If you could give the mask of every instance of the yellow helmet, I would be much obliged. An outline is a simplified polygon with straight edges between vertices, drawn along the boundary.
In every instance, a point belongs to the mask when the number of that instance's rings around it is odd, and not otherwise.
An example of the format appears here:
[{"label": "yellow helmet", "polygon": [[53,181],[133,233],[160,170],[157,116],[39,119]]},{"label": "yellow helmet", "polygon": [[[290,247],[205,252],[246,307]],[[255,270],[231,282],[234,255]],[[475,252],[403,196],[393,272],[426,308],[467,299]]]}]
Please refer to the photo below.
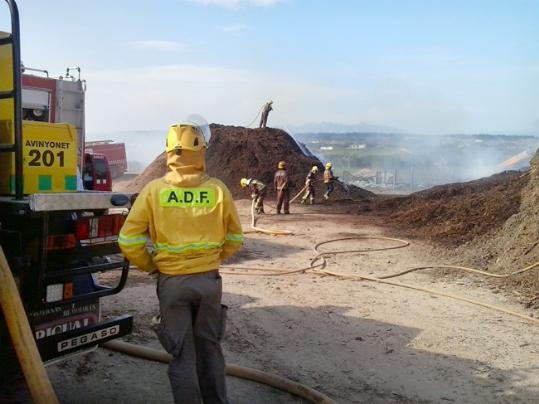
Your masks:
[{"label": "yellow helmet", "polygon": [[199,151],[208,146],[202,131],[198,126],[190,123],[179,123],[169,127],[169,131],[167,135],[166,144],[166,151],[168,152],[174,150],[182,150]]},{"label": "yellow helmet", "polygon": [[331,162],[327,162],[325,166],[326,169],[330,169],[332,168],[332,164]]},{"label": "yellow helmet", "polygon": [[286,162],[284,161],[279,161],[278,165],[278,169],[285,169],[286,167]]},{"label": "yellow helmet", "polygon": [[312,165],[311,172],[316,173],[317,173],[319,169],[318,168],[315,164],[313,167]]},{"label": "yellow helmet", "polygon": [[249,185],[250,181],[250,179],[244,178],[243,177],[240,181],[240,186],[243,188],[247,187]]}]

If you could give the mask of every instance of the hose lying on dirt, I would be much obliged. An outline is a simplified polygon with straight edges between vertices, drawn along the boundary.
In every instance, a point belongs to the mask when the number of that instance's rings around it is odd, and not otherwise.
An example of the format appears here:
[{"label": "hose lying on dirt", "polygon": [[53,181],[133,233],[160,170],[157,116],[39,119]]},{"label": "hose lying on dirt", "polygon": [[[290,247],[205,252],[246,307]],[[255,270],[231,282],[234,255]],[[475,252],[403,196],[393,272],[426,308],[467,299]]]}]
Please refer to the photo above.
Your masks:
[{"label": "hose lying on dirt", "polygon": [[[318,243],[314,246],[314,250],[317,254],[315,259],[324,255],[334,255],[338,254],[388,250],[398,248],[406,247],[410,245],[410,243],[404,240],[385,237],[371,236],[354,236],[356,237],[339,238],[325,241]],[[429,269],[451,269],[474,273],[488,277],[499,278],[507,278],[522,274],[535,269],[539,269],[539,261],[522,269],[517,270],[507,274],[496,274],[474,268],[462,266],[444,265],[437,265],[417,267],[412,268],[396,273],[378,277],[375,279],[387,279],[402,276],[417,271]],[[360,250],[356,249],[352,250],[343,250],[319,252],[319,247],[323,245],[346,240],[353,240],[355,239],[368,239],[389,240],[396,241],[403,244],[396,246],[379,248],[377,249],[366,249]]]},{"label": "hose lying on dirt", "polygon": [[[309,387],[282,377],[257,370],[245,367],[234,365],[226,365],[226,374],[232,376],[253,381],[267,385],[289,393],[304,399],[312,403],[325,404],[336,404],[336,402],[327,396]],[[111,340],[100,345],[107,349],[143,359],[164,363],[169,363],[172,357],[166,352],[136,345],[117,340]]]},{"label": "hose lying on dirt", "polygon": [[449,298],[480,306],[486,308],[523,319],[527,321],[539,324],[539,319],[506,309],[479,301],[456,295],[432,289],[420,287],[404,283],[396,282],[374,277],[372,277],[365,275],[350,275],[324,270],[318,270],[324,274],[334,276],[341,278],[364,280],[401,287],[424,292],[431,294]]},{"label": "hose lying on dirt", "polygon": [[[264,229],[256,226],[257,217],[255,209],[255,202],[254,198],[252,202],[251,213],[251,228],[254,232],[258,232],[266,234],[275,235],[292,235],[293,233],[292,231],[284,230],[268,229]],[[307,184],[288,202],[291,204],[304,192],[307,187]],[[268,213],[276,209],[276,207],[270,205],[270,210],[269,208]]]},{"label": "hose lying on dirt", "polygon": [[[364,280],[406,288],[465,302],[507,314],[539,325],[539,319],[475,300],[460,296],[404,283],[384,280],[397,277],[413,272],[428,269],[450,269],[473,273],[494,278],[507,278],[519,275],[532,270],[539,270],[539,261],[533,264],[508,274],[494,274],[481,270],[462,266],[440,265],[416,267],[393,274],[377,277],[373,277],[365,275],[353,275],[325,270],[327,263],[326,256],[349,253],[361,253],[403,248],[411,244],[407,241],[394,238],[375,236],[355,236],[328,240],[318,243],[314,247],[315,255],[311,262],[309,267],[296,269],[252,267],[222,266],[224,274],[258,276],[275,276],[302,273],[309,271],[321,275],[329,275],[349,279]],[[370,249],[357,249],[337,251],[319,251],[320,246],[341,241],[357,239],[362,240],[370,239],[394,241],[399,243],[395,246]],[[264,273],[240,272],[232,271],[233,269],[238,270],[255,271]],[[255,214],[252,210],[253,224],[255,221]],[[267,233],[274,234],[270,229]]]},{"label": "hose lying on dirt", "polygon": [[[367,275],[347,274],[320,269],[314,269],[315,272],[342,278],[364,280],[416,290],[457,300],[476,305],[520,318],[527,321],[539,324],[539,319],[516,312],[468,298],[444,292],[399,282],[389,281],[385,279],[404,275],[413,271],[434,268],[455,269],[498,278],[505,278],[515,276],[534,269],[539,269],[539,262],[537,262],[520,270],[515,271],[509,274],[493,274],[472,268],[457,266],[426,266],[413,268],[402,272],[381,277],[372,277]],[[315,245],[314,249],[317,254],[311,263],[321,260],[325,269],[326,261],[325,255],[334,255],[348,253],[359,252],[354,250],[339,251],[319,252],[318,248],[322,245],[339,241],[355,239],[352,237],[324,241]],[[405,245],[386,247],[385,249],[392,249],[405,247]],[[370,251],[377,251],[384,250],[383,247],[378,249],[373,249]],[[360,239],[366,239],[371,238],[368,236],[361,236]],[[373,236],[372,239],[385,239]]]},{"label": "hose lying on dirt", "polygon": [[[319,267],[325,267],[326,265],[325,260],[318,264],[315,264],[323,254],[332,254],[332,252],[328,253],[326,252],[319,254],[317,250],[317,256],[311,260],[310,265],[306,267],[297,269],[268,268],[262,267],[255,267],[225,266],[221,266],[221,273],[233,275],[254,276],[276,276],[300,273],[304,273],[310,270],[313,270]],[[325,244],[337,241],[359,239],[372,239],[392,241],[399,243],[397,246],[385,247],[374,249],[371,248],[359,249],[337,252],[340,253],[360,253],[396,249],[406,247],[411,244],[407,241],[399,239],[379,236],[357,236],[355,237],[349,237],[326,241],[316,244],[315,249],[324,244]],[[237,270],[241,270],[263,272],[267,272],[262,274],[256,273],[245,273],[232,271],[232,269]]]},{"label": "hose lying on dirt", "polygon": [[256,226],[257,217],[256,212],[255,203],[255,199],[252,200],[251,211],[251,229],[255,231],[256,232],[273,235],[291,235],[294,233],[286,230],[264,229]]},{"label": "hose lying on dirt", "polygon": [[444,265],[436,265],[430,266],[416,267],[397,273],[378,277],[378,279],[387,279],[404,275],[412,272],[429,269],[449,269],[460,270],[474,273],[490,277],[499,278],[503,279],[519,275],[537,268],[539,265],[539,261],[522,269],[506,274],[496,274],[481,270],[478,269],[460,266]]}]

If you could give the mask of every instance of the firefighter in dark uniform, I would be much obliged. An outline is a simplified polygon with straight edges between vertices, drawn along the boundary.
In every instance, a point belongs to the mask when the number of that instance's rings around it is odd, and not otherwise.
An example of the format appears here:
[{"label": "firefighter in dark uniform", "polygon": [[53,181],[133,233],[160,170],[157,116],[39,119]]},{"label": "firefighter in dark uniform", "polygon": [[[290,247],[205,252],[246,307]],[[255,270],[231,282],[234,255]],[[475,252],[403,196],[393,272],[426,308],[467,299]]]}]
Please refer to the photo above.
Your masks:
[{"label": "firefighter in dark uniform", "polygon": [[289,182],[287,173],[286,168],[286,162],[281,160],[278,164],[278,169],[274,176],[274,187],[277,194],[277,214],[281,214],[281,208],[284,208],[284,214],[289,214],[289,201],[290,197]]},{"label": "firefighter in dark uniform", "polygon": [[270,111],[274,110],[273,109],[272,107],[273,101],[269,101],[264,105],[260,121],[259,128],[266,128],[268,116]]},{"label": "firefighter in dark uniform", "polygon": [[313,166],[309,172],[306,178],[305,187],[306,185],[306,191],[303,197],[301,202],[302,204],[306,204],[308,199],[311,205],[314,204],[315,200],[315,194],[314,183],[316,180],[316,176],[318,172],[318,168],[317,166]]}]

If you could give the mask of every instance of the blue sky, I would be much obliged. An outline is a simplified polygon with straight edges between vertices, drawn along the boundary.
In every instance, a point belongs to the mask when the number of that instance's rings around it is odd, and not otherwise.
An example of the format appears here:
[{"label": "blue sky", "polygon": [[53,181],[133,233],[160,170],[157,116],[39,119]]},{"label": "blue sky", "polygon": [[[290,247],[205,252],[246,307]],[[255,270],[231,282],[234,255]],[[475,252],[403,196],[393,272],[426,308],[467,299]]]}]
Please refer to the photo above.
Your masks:
[{"label": "blue sky", "polygon": [[[163,128],[195,111],[214,123],[248,125],[266,99],[274,99],[275,110],[270,117],[270,125],[291,125],[327,121],[349,124],[364,122],[395,127],[406,131],[424,133],[539,133],[539,1],[403,1],[242,0],[94,1],[20,0],[24,64],[62,74],[66,65],[80,65],[88,82],[87,105],[87,131],[92,132]],[[6,29],[7,14],[3,6],[0,27]]]}]

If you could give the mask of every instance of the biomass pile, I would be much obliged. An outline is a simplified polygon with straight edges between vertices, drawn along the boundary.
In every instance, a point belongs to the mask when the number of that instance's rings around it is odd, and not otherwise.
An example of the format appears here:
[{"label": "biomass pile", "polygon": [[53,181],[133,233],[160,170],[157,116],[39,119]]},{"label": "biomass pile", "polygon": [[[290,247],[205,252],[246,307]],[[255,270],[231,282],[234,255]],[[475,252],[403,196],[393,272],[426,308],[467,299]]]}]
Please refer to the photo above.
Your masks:
[{"label": "biomass pile", "polygon": [[[312,165],[318,165],[321,171],[318,177],[322,179],[323,163],[315,157],[305,155],[291,136],[283,130],[271,128],[257,129],[211,124],[212,137],[207,154],[207,169],[209,174],[222,180],[230,189],[235,198],[248,198],[250,193],[239,187],[241,177],[259,179],[270,186],[273,181],[273,177],[277,164],[281,160],[286,161],[293,195],[303,188],[306,176]],[[140,191],[145,184],[154,179],[163,176],[167,170],[165,153],[156,158],[141,174],[124,187],[123,191],[136,192]],[[370,192],[354,186],[345,186],[338,182],[331,198],[339,200],[366,200],[375,196]],[[317,200],[321,201],[323,190],[323,184],[320,180],[316,185]],[[271,185],[269,197],[274,196]]]},{"label": "biomass pile", "polygon": [[[426,239],[452,247],[457,247],[453,251],[459,262],[467,262],[494,272],[506,274],[523,268],[539,261],[539,150],[530,163],[530,170],[525,173],[514,171],[500,173],[489,177],[465,183],[443,185],[404,197],[389,199],[376,202],[376,215],[383,216],[387,223],[406,235]],[[500,281],[500,284],[520,295],[531,305],[539,308],[539,269],[526,274],[513,277]]]},{"label": "biomass pile", "polygon": [[[476,251],[481,251],[482,245],[484,250],[491,258],[490,260],[493,264],[493,270],[500,273],[505,273],[528,266],[539,261],[539,150],[530,163],[530,170],[525,177],[527,183],[522,191],[520,207],[517,213],[510,217],[496,234],[484,240],[478,240]],[[524,275],[511,278],[503,283],[519,291],[527,297],[532,298],[529,304],[539,309],[539,270],[535,270]]]},{"label": "biomass pile", "polygon": [[405,231],[415,236],[449,244],[453,246],[460,245],[501,226],[510,217],[519,211],[522,189],[529,179],[521,177],[522,173],[515,171],[510,171],[497,174],[490,177],[463,183],[450,184],[439,186],[404,197],[388,199],[378,203],[377,212],[386,215],[389,223],[398,226]]}]

